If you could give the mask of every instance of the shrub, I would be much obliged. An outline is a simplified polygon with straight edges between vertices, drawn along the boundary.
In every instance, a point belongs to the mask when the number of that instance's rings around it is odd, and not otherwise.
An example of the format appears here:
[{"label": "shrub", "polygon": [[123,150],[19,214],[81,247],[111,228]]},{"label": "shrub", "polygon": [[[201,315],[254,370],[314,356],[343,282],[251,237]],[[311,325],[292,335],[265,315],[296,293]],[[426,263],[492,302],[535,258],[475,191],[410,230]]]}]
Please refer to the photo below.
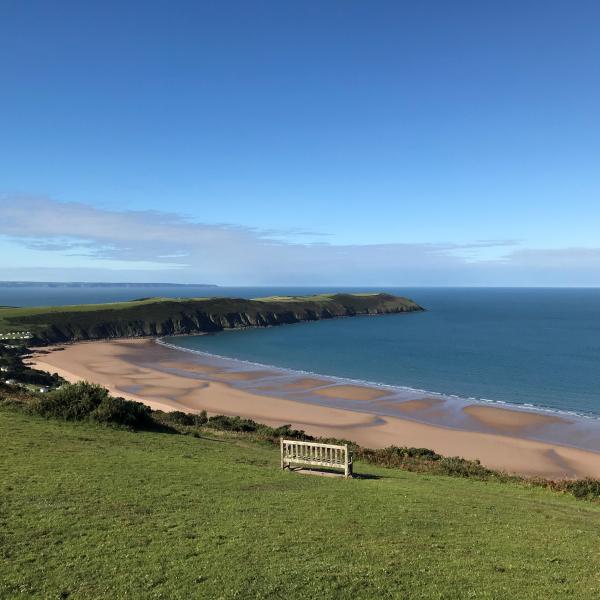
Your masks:
[{"label": "shrub", "polygon": [[84,420],[104,401],[109,397],[108,391],[100,386],[81,381],[77,383],[65,385],[48,393],[33,405],[33,410],[42,416],[59,418],[67,420]]},{"label": "shrub", "polygon": [[270,428],[272,437],[281,438],[281,437],[295,439],[306,441],[311,441],[315,439],[313,436],[306,434],[304,430],[297,430],[292,428],[290,424],[286,424],[276,428]]},{"label": "shrub", "polygon": [[90,413],[90,419],[103,423],[108,423],[121,425],[135,429],[150,426],[152,422],[151,409],[142,403],[126,400],[120,397],[107,396],[101,402],[94,411]]},{"label": "shrub", "polygon": [[197,416],[205,419],[201,424],[213,429],[227,431],[246,433],[254,433],[262,437],[278,443],[279,437],[286,437],[301,440],[313,440],[313,437],[308,435],[302,430],[293,429],[290,424],[283,425],[279,427],[274,428],[264,424],[258,423],[250,419],[243,418],[236,416],[216,415],[206,419],[206,413],[204,411]]},{"label": "shrub", "polygon": [[34,385],[38,386],[55,387],[63,381],[57,374],[51,374],[35,370],[22,366],[18,366],[15,368],[10,370],[7,374],[11,379],[14,379],[21,383]]},{"label": "shrub", "polygon": [[478,460],[476,461],[467,460],[459,457],[442,457],[436,465],[438,473],[456,477],[466,477],[482,479],[487,479],[497,475],[498,473],[482,466]]},{"label": "shrub", "polygon": [[207,425],[212,428],[225,431],[248,432],[254,432],[259,428],[259,424],[252,420],[243,418],[237,416],[215,415],[207,419]]},{"label": "shrub", "polygon": [[401,447],[391,446],[381,449],[371,449],[358,447],[355,451],[356,456],[371,463],[387,467],[396,468],[418,472],[428,472],[456,477],[467,477],[481,479],[501,478],[510,479],[510,477],[482,466],[478,460],[473,461],[457,457],[445,457],[428,448]]},{"label": "shrub", "polygon": [[172,412],[164,413],[160,416],[161,418],[161,422],[174,424],[177,425],[190,426],[194,425],[193,415],[179,411],[174,411]]},{"label": "shrub", "polygon": [[34,395],[28,390],[19,386],[10,385],[0,381],[0,405],[13,407],[25,410],[29,410]]},{"label": "shrub", "polygon": [[565,489],[571,493],[577,498],[582,499],[596,499],[600,498],[600,480],[588,478],[579,480],[564,482]]},{"label": "shrub", "polygon": [[154,411],[154,415],[157,421],[164,424],[176,426],[198,427],[204,425],[208,420],[206,411],[202,410],[199,414],[187,413],[180,411],[165,412],[161,411]]},{"label": "shrub", "polygon": [[372,463],[388,467],[394,467],[407,468],[411,466],[415,467],[419,465],[427,466],[442,459],[442,456],[429,449],[423,448],[389,446],[381,449],[373,449],[361,448],[357,449],[357,457],[362,458]]},{"label": "shrub", "polygon": [[31,353],[23,347],[15,348],[9,348],[0,344],[0,366],[9,369],[2,374],[7,379],[11,379],[23,384],[30,384],[38,386],[52,387],[56,387],[61,383],[65,381],[56,374],[51,374],[33,369],[23,363],[23,358]]},{"label": "shrub", "polygon": [[30,405],[32,411],[43,416],[73,421],[90,420],[136,428],[148,426],[152,423],[151,409],[144,404],[110,396],[107,390],[99,385],[82,382],[67,384],[46,394]]}]

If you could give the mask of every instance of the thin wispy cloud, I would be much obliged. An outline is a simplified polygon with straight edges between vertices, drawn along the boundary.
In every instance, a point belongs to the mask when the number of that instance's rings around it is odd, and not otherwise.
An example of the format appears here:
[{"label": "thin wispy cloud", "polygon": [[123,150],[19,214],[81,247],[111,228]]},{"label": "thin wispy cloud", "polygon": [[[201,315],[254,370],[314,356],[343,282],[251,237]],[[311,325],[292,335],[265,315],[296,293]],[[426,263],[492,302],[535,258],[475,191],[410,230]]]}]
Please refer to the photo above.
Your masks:
[{"label": "thin wispy cloud", "polygon": [[[5,196],[1,198],[0,236],[28,249],[68,257],[82,257],[88,260],[90,269],[99,268],[108,261],[114,269],[135,270],[138,263],[145,279],[150,268],[163,276],[170,271],[172,281],[207,281],[229,284],[266,283],[279,284],[362,284],[367,285],[482,284],[507,284],[507,268],[549,271],[576,268],[581,276],[582,269],[592,286],[594,275],[600,272],[600,248],[526,249],[514,240],[477,240],[467,243],[431,243],[341,244],[327,243],[321,232],[247,228],[239,225],[200,223],[175,213],[152,211],[121,211],[101,209],[87,204],[61,202],[47,198]],[[0,272],[14,265],[15,257],[0,259]],[[64,278],[68,278],[69,269],[66,265]]]}]

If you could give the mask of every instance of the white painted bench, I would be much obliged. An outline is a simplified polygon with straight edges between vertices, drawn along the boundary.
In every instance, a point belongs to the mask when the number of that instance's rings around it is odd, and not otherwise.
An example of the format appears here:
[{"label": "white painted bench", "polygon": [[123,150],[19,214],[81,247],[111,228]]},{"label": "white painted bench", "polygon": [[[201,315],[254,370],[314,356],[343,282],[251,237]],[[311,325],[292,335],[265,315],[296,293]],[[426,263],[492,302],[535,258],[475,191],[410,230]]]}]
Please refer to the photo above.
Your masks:
[{"label": "white painted bench", "polygon": [[290,468],[294,465],[300,465],[317,466],[335,469],[341,469],[344,473],[344,477],[352,476],[353,459],[352,454],[348,449],[348,445],[337,445],[281,439],[281,469]]}]

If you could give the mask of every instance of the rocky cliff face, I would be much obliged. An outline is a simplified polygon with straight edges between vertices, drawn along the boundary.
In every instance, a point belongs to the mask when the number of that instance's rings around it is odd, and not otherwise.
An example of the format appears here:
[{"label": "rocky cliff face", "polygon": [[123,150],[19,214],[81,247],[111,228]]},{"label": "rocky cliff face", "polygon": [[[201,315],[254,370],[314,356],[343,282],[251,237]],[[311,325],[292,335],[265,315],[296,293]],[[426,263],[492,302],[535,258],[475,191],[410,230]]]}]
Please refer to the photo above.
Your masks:
[{"label": "rocky cliff face", "polygon": [[19,322],[34,333],[33,344],[43,344],[125,337],[156,336],[200,333],[247,327],[262,327],[347,316],[384,314],[419,311],[423,309],[411,300],[386,294],[365,295],[339,294],[330,296],[320,296],[288,299],[282,298],[259,300],[229,299],[172,300],[164,299],[134,303],[124,303],[115,308],[108,305],[101,305],[88,309],[83,307],[73,310],[67,307],[58,311],[19,317]]}]

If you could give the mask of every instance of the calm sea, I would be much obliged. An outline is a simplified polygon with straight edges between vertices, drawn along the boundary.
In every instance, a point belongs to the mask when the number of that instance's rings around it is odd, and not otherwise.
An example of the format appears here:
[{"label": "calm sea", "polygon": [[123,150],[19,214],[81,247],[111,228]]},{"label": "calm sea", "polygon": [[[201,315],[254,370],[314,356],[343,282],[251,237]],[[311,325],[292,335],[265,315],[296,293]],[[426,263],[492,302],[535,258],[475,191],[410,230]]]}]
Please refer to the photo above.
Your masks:
[{"label": "calm sea", "polygon": [[[409,387],[470,398],[529,405],[600,416],[600,289],[559,289],[385,288],[390,292],[409,296],[428,310],[422,313],[341,319],[279,327],[226,332],[213,335],[174,338],[170,341],[187,348],[270,365],[359,380]],[[0,305],[35,305],[115,301],[155,295],[168,296],[224,296],[253,297],[277,294],[302,294],[332,291],[325,288],[285,288],[98,288],[32,288],[0,290]],[[367,288],[347,288],[358,292]]]}]

